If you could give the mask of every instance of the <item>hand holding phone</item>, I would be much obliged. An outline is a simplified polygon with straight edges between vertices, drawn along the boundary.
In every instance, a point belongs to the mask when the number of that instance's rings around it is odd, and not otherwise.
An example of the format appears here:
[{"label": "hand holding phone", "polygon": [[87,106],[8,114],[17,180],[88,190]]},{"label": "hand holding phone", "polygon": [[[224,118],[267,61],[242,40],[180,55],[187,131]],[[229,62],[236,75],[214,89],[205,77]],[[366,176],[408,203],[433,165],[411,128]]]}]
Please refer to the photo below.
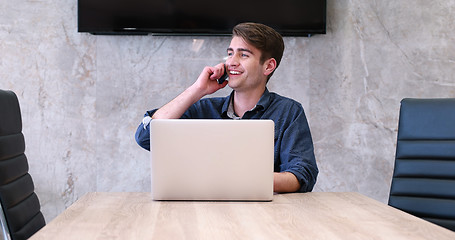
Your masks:
[{"label": "hand holding phone", "polygon": [[228,67],[224,66],[224,72],[222,76],[218,79],[217,80],[218,84],[222,84],[224,81],[228,80],[228,75],[227,68]]}]

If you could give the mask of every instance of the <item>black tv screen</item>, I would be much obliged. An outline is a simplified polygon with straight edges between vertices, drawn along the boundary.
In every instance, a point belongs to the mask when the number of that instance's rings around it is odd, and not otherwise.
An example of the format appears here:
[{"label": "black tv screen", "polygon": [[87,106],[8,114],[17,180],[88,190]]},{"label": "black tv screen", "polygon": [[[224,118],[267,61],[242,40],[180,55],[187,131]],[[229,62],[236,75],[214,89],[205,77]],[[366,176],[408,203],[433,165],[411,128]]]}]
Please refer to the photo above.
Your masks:
[{"label": "black tv screen", "polygon": [[326,34],[326,0],[232,0],[226,1],[204,0],[78,0],[78,31],[96,34],[150,34],[193,35],[231,35],[232,27],[241,22],[259,22],[273,27],[284,36],[309,36],[315,34]]}]

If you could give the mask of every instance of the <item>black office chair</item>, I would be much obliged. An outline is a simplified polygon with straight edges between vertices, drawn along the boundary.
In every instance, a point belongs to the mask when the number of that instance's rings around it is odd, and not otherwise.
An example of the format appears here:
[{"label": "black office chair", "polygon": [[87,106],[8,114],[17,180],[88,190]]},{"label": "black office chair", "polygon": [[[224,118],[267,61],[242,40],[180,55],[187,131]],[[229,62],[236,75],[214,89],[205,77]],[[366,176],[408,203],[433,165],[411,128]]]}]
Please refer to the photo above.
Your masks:
[{"label": "black office chair", "polygon": [[448,99],[403,99],[401,103],[396,151],[395,164],[389,199],[389,205],[449,229],[455,232],[455,98]]},{"label": "black office chair", "polygon": [[22,126],[20,109],[17,97],[13,92],[9,91],[0,90],[0,201],[11,239],[15,240],[26,239],[33,235],[37,231],[45,225],[45,221],[40,209],[40,204],[37,196],[34,192],[34,185],[31,177],[28,172],[28,164],[27,159],[24,153],[25,149],[25,144],[24,137],[22,133]]}]

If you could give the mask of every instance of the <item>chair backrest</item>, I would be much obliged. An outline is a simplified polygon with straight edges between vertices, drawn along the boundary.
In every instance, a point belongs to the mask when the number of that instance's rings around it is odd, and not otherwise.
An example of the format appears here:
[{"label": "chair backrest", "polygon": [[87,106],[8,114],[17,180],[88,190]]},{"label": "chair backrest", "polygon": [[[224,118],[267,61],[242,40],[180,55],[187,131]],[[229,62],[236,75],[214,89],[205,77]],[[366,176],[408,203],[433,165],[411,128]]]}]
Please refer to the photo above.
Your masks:
[{"label": "chair backrest", "polygon": [[455,98],[448,99],[403,99],[401,103],[396,151],[395,164],[389,199],[389,205],[439,225],[455,231]]},{"label": "chair backrest", "polygon": [[0,202],[2,206],[11,237],[14,240],[28,238],[45,225],[45,221],[40,209],[40,204],[37,196],[34,192],[34,185],[31,177],[28,172],[29,169],[27,159],[24,153],[25,149],[25,141],[22,132],[22,126],[20,109],[17,97],[13,92],[9,91],[0,90]]}]

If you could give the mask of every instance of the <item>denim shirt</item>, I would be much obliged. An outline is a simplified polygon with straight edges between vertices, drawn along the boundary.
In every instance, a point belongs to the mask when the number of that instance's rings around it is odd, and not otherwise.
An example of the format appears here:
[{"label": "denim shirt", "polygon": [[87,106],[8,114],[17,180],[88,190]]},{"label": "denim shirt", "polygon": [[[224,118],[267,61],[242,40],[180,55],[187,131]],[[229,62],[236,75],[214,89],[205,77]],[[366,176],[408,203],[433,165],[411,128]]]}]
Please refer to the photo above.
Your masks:
[{"label": "denim shirt", "polygon": [[[318,174],[318,170],[315,158],[312,139],[308,123],[302,105],[294,100],[270,92],[266,89],[263,95],[254,108],[243,115],[242,119],[270,119],[274,121],[275,125],[274,156],[274,172],[291,172],[296,176],[301,186],[298,192],[308,192],[312,190]],[[226,97],[204,98],[194,104],[183,114],[182,119],[230,119],[228,116],[228,109],[233,93]],[[149,121],[143,121],[137,129],[135,137],[138,144],[145,149],[150,150],[150,136]],[[155,113],[157,109],[146,112],[145,117],[149,119]]]}]

